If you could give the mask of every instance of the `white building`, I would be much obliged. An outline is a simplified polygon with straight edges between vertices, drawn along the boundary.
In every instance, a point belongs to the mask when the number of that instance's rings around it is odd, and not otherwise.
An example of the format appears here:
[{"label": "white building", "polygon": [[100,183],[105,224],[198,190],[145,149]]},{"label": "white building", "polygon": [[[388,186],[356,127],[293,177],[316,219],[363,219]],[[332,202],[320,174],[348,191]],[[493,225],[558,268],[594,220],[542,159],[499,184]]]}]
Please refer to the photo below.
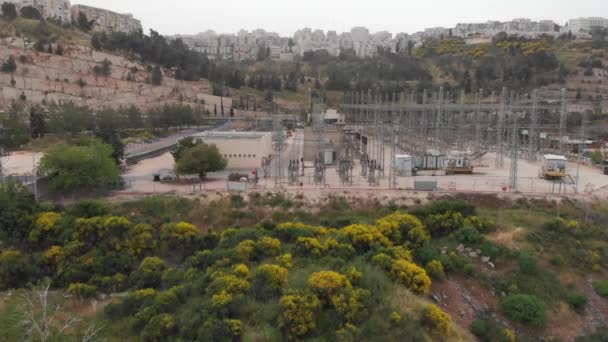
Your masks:
[{"label": "white building", "polygon": [[594,28],[608,28],[608,18],[592,17],[582,18],[572,19],[568,21],[568,30],[573,34],[577,35],[578,34],[590,34]]},{"label": "white building", "polygon": [[77,21],[81,12],[86,15],[87,19],[93,21],[93,31],[124,32],[136,32],[142,30],[142,26],[140,20],[134,18],[132,14],[121,14],[109,10],[83,5],[74,5],[71,9],[71,14],[72,20]]},{"label": "white building", "polygon": [[227,169],[232,170],[253,170],[261,167],[263,158],[270,158],[273,152],[272,145],[272,132],[229,132],[207,131],[193,136],[207,144],[216,146],[221,154],[228,162]]}]

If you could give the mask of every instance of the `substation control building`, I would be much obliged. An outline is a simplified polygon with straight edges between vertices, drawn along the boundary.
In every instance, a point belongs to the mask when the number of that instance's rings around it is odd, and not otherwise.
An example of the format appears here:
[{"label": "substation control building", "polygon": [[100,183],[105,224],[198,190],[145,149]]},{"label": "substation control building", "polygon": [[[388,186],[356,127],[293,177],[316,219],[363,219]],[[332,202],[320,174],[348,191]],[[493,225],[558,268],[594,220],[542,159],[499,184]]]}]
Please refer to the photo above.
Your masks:
[{"label": "substation control building", "polygon": [[260,168],[264,159],[271,158],[273,153],[272,132],[228,132],[208,131],[195,135],[194,137],[203,141],[204,143],[217,146],[220,153],[228,162],[227,169],[232,170],[254,170]]}]

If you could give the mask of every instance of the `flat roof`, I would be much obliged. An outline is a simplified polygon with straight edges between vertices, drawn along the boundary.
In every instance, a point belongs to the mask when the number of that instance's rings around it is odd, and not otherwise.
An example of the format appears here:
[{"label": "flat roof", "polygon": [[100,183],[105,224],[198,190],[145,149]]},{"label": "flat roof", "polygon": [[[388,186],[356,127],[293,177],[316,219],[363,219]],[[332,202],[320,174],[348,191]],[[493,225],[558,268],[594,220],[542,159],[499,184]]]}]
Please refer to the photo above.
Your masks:
[{"label": "flat roof", "polygon": [[560,160],[567,161],[567,158],[561,155],[547,154],[548,155],[544,155],[543,158],[549,160]]}]

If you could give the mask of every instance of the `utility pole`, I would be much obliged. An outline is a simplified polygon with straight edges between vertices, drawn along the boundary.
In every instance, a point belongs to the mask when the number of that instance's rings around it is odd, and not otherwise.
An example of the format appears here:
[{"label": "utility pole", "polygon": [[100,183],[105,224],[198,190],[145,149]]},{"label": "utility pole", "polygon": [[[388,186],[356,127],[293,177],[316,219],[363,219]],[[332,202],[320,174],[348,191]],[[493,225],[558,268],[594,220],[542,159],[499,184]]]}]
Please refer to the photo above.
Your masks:
[{"label": "utility pole", "polygon": [[504,86],[501,95],[500,103],[500,107],[498,115],[497,136],[497,150],[498,148],[496,159],[496,168],[502,168],[504,165],[504,144],[503,140],[504,130],[504,125],[507,90]]},{"label": "utility pole", "polygon": [[529,142],[528,151],[529,154],[528,159],[531,161],[536,161],[537,157],[537,152],[539,148],[538,143],[539,138],[538,125],[538,114],[537,110],[538,100],[538,93],[535,89],[532,94],[532,102],[531,123],[530,128],[528,132],[528,138]]},{"label": "utility pole", "polygon": [[511,148],[511,154],[510,185],[511,191],[517,191],[518,160],[519,139],[518,124],[518,115],[514,109],[515,100],[514,91],[511,94],[511,113],[513,116],[513,122]]},{"label": "utility pole", "polygon": [[565,140],[566,122],[567,118],[566,103],[565,98],[566,94],[566,90],[564,87],[561,91],[561,102],[560,125],[559,131],[560,137],[560,151],[561,153],[565,153],[566,149],[565,148],[566,141]]},{"label": "utility pole", "polygon": [[582,159],[584,151],[583,146],[586,146],[585,142],[586,140],[586,134],[587,116],[586,112],[583,112],[581,120],[582,120],[581,124],[580,141],[578,151],[577,165],[576,174],[576,178],[575,191],[577,195],[579,193],[580,175],[580,166],[582,162]]},{"label": "utility pole", "polygon": [[442,113],[442,105],[444,89],[443,87],[440,87],[437,104],[437,115],[436,122],[435,127],[436,125],[435,135],[434,140],[435,138],[435,144],[438,150],[440,148],[440,144],[439,142],[441,138]]},{"label": "utility pole", "polygon": [[33,175],[34,181],[33,185],[35,200],[35,202],[38,202],[38,197],[37,180],[37,172],[36,157],[36,153],[34,152],[32,157],[33,165]]}]

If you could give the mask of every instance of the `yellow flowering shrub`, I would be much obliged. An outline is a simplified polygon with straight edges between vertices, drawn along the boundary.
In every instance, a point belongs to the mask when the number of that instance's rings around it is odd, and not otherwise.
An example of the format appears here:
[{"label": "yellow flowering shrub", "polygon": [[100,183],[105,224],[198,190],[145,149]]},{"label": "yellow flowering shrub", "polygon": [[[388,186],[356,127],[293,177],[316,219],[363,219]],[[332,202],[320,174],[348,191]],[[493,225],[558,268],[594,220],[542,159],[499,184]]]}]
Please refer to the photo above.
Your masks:
[{"label": "yellow flowering shrub", "polygon": [[280,320],[280,324],[291,336],[301,336],[316,328],[316,316],[321,307],[321,302],[314,294],[307,294],[297,293],[281,297],[280,302],[281,311]]},{"label": "yellow flowering shrub", "polygon": [[284,254],[276,257],[275,259],[279,265],[280,265],[288,269],[290,269],[294,266],[293,265],[292,255],[288,253],[289,254]]},{"label": "yellow flowering shrub", "polygon": [[197,228],[193,225],[189,223],[185,222],[180,222],[178,223],[165,225],[163,228],[163,232],[168,238],[179,241],[189,241],[197,237],[200,233]]},{"label": "yellow flowering shrub", "polygon": [[158,292],[154,289],[150,288],[145,288],[147,289],[142,289],[136,290],[130,293],[129,296],[130,296],[135,300],[139,302],[143,301],[143,300],[156,297],[157,293]]},{"label": "yellow flowering shrub", "polygon": [[396,259],[403,259],[409,261],[413,261],[413,257],[412,252],[408,249],[402,246],[397,246],[390,249],[393,257]]},{"label": "yellow flowering shrub", "polygon": [[413,263],[406,260],[395,260],[392,265],[390,273],[391,277],[412,291],[418,294],[428,294],[431,284],[431,280],[424,269]]},{"label": "yellow flowering shrub", "polygon": [[240,320],[232,319],[225,319],[224,321],[228,326],[233,336],[241,336],[242,334],[242,323]]},{"label": "yellow flowering shrub", "polygon": [[345,227],[342,232],[349,240],[354,247],[360,250],[368,250],[371,246],[376,245],[387,246],[391,246],[392,244],[388,238],[382,234],[378,228],[374,226],[364,225],[359,224],[356,224]]},{"label": "yellow flowering shrub", "polygon": [[49,248],[44,252],[43,251],[42,257],[43,261],[50,264],[58,264],[65,256],[65,254],[62,247],[58,246],[53,246]]},{"label": "yellow flowering shrub", "polygon": [[270,237],[263,237],[258,241],[257,246],[258,248],[261,253],[268,256],[275,256],[279,254],[281,249],[281,241],[278,239]]},{"label": "yellow flowering shrub", "polygon": [[308,282],[313,290],[326,298],[328,298],[335,292],[340,289],[345,288],[353,288],[347,277],[339,273],[332,271],[319,271],[321,272],[316,272],[310,275]]},{"label": "yellow flowering shrub", "polygon": [[500,339],[500,342],[515,342],[516,340],[516,338],[514,334],[510,329],[505,328],[501,330],[499,335]]},{"label": "yellow flowering shrub", "polygon": [[450,315],[446,313],[437,306],[433,304],[429,304],[431,305],[427,305],[423,311],[422,317],[424,324],[428,326],[432,332],[442,336],[448,336],[451,330],[452,321]]},{"label": "yellow flowering shrub", "polygon": [[443,264],[438,260],[431,260],[425,265],[425,269],[429,275],[436,279],[440,279],[444,277],[445,275]]},{"label": "yellow flowering shrub", "polygon": [[256,245],[254,241],[252,240],[245,240],[243,241],[242,241],[236,246],[235,251],[237,256],[242,260],[246,262],[252,260],[255,255],[256,249]]},{"label": "yellow flowering shrub", "polygon": [[317,256],[315,257],[321,256],[324,250],[324,246],[321,243],[317,238],[299,237],[296,242],[296,248],[301,254],[309,256]]},{"label": "yellow flowering shrub", "polygon": [[58,222],[61,218],[61,214],[53,212],[44,212],[46,213],[41,213],[35,222],[34,227],[30,232],[29,237],[29,241],[34,242],[39,242],[43,234],[53,231],[55,229]]},{"label": "yellow flowering shrub", "polygon": [[218,275],[215,279],[210,286],[214,290],[225,290],[232,294],[243,293],[247,292],[251,285],[249,281],[245,279],[243,279],[231,274],[226,274],[222,275]]},{"label": "yellow flowering shrub", "polygon": [[397,324],[401,322],[402,318],[401,314],[395,311],[394,311],[389,315],[389,319],[393,324]]},{"label": "yellow flowering shrub", "polygon": [[295,242],[298,237],[313,237],[318,231],[321,227],[310,226],[299,222],[286,222],[278,225],[274,230],[278,237],[283,241],[291,242]]},{"label": "yellow flowering shrub", "polygon": [[330,296],[330,302],[337,312],[343,315],[346,320],[350,322],[357,321],[357,318],[360,313],[365,310],[363,303],[365,297],[369,296],[369,291],[362,289],[353,289],[347,288],[346,290],[340,291]]},{"label": "yellow flowering shrub", "polygon": [[236,275],[240,277],[247,278],[249,275],[249,268],[244,264],[238,264],[233,267],[233,270]]},{"label": "yellow flowering shrub", "polygon": [[219,307],[223,307],[227,305],[232,302],[233,298],[232,294],[225,290],[221,290],[220,292],[213,295],[211,299],[211,302],[212,306],[217,308]]},{"label": "yellow flowering shrub", "polygon": [[360,272],[354,267],[351,267],[346,270],[345,275],[351,284],[357,284],[361,279],[363,274]]},{"label": "yellow flowering shrub", "polygon": [[155,231],[153,227],[147,224],[138,224],[130,231],[130,235],[126,243],[128,247],[134,255],[138,256],[142,255],[147,252],[153,251],[157,246],[155,235]]},{"label": "yellow flowering shrub", "polygon": [[384,253],[378,253],[372,257],[371,262],[375,265],[385,270],[389,270],[394,260],[392,257]]},{"label": "yellow flowering shrub", "polygon": [[[410,214],[394,213],[394,214],[387,216],[376,221],[376,225],[382,234],[396,243],[400,243],[404,240],[408,238],[408,233],[412,230],[421,230],[422,232],[426,231],[426,228],[422,222],[416,217]],[[429,235],[426,241],[430,239]]]},{"label": "yellow flowering shrub", "polygon": [[264,279],[266,286],[273,290],[281,290],[287,284],[288,271],[287,269],[276,265],[267,264],[259,267],[258,271]]}]

